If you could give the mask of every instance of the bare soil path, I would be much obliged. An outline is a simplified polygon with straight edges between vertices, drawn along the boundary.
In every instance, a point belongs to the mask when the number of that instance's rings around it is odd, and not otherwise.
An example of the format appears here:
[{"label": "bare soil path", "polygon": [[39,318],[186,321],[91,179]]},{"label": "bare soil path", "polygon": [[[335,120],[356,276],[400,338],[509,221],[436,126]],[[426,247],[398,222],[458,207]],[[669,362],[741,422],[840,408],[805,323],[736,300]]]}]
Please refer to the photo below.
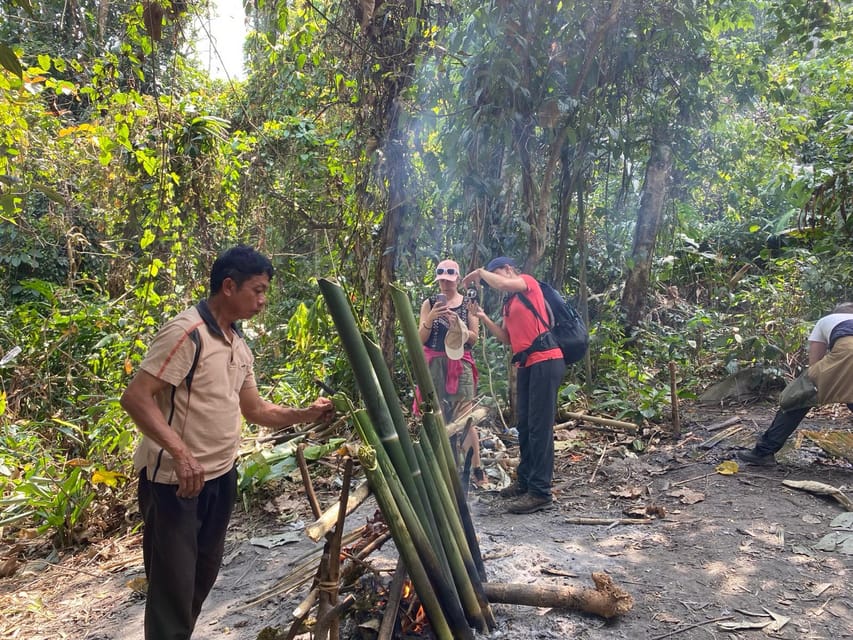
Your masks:
[{"label": "bare soil path", "polygon": [[[472,491],[470,505],[490,581],[591,586],[590,572],[605,571],[636,600],[632,611],[613,622],[573,611],[498,604],[493,607],[498,627],[488,637],[521,640],[549,638],[620,639],[780,638],[794,640],[833,640],[853,637],[853,556],[815,548],[846,510],[837,499],[784,486],[782,480],[811,480],[830,485],[853,497],[853,468],[846,459],[830,457],[807,438],[799,438],[783,451],[778,467],[742,467],[732,476],[716,472],[719,463],[732,459],[735,448],[750,445],[772,416],[771,407],[685,410],[680,441],[650,438],[643,454],[633,454],[626,438],[581,430],[559,431],[554,507],[524,516],[505,514],[496,491]],[[28,560],[12,577],[0,579],[0,639],[142,640],[143,595],[130,588],[143,574],[138,534],[95,543],[73,554]],[[265,628],[289,629],[293,607],[305,596],[305,589],[251,606],[245,604],[286,575],[294,562],[317,548],[295,527],[269,517],[250,516],[239,510],[230,529],[224,568],[199,620],[195,639],[255,640]],[[802,428],[851,433],[853,424],[847,411],[824,410],[806,420]],[[295,484],[277,500],[277,509],[311,518]],[[743,428],[709,449],[700,446],[718,432],[706,428],[734,416]],[[376,509],[372,499],[348,517],[348,527],[363,525]],[[609,523],[646,510],[656,515],[648,524],[624,525]],[[376,556],[377,568],[391,569],[396,555],[390,542]],[[371,638],[370,625],[348,628],[343,638]],[[608,524],[577,524],[578,518],[604,518]]]}]

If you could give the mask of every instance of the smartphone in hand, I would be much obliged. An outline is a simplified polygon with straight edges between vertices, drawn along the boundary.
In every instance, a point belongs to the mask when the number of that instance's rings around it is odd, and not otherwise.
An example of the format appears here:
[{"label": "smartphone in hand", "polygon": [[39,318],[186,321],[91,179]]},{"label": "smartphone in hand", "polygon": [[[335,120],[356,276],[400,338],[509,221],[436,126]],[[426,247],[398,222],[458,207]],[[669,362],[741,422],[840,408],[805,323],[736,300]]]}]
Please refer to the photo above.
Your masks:
[{"label": "smartphone in hand", "polygon": [[436,304],[447,304],[447,297],[444,293],[440,293],[436,295]]}]

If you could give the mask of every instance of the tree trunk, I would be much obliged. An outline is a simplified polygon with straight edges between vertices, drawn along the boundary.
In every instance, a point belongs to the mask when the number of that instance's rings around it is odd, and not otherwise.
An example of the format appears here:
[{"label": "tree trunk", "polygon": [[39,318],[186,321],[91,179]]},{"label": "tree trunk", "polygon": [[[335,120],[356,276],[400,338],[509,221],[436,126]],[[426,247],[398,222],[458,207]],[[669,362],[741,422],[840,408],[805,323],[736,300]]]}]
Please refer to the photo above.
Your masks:
[{"label": "tree trunk", "polygon": [[626,315],[626,322],[629,327],[635,326],[641,318],[644,311],[657,235],[660,225],[666,192],[666,184],[671,168],[671,150],[669,146],[657,140],[652,146],[650,158],[646,170],[645,180],[641,197],[632,251],[632,265],[628,271],[622,298],[622,307]]},{"label": "tree trunk", "polygon": [[568,146],[564,145],[561,161],[561,176],[559,194],[559,208],[558,233],[551,273],[551,283],[556,289],[561,290],[565,280],[565,274],[567,267],[567,258],[569,230],[569,214],[572,198],[574,194],[574,184],[576,175],[575,164],[572,160]]},{"label": "tree trunk", "polygon": [[388,140],[384,146],[386,174],[388,193],[388,206],[383,220],[377,278],[377,287],[379,311],[378,336],[379,344],[385,361],[390,367],[394,360],[396,337],[395,321],[396,315],[390,293],[390,285],[396,281],[396,266],[399,258],[402,221],[406,210],[406,186],[408,170],[408,164],[399,127],[399,106],[395,99],[389,119]]}]

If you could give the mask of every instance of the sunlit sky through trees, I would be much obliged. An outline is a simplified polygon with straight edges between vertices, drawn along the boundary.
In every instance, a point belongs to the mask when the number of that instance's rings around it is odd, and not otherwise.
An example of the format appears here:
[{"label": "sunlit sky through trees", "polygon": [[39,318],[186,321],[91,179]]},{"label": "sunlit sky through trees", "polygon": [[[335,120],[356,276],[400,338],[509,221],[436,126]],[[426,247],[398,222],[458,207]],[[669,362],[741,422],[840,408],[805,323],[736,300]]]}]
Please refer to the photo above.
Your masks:
[{"label": "sunlit sky through trees", "polygon": [[246,34],[245,15],[241,0],[212,0],[208,16],[199,18],[197,52],[202,67],[208,70],[211,77],[222,79],[242,79],[244,75],[243,60],[243,46]]}]

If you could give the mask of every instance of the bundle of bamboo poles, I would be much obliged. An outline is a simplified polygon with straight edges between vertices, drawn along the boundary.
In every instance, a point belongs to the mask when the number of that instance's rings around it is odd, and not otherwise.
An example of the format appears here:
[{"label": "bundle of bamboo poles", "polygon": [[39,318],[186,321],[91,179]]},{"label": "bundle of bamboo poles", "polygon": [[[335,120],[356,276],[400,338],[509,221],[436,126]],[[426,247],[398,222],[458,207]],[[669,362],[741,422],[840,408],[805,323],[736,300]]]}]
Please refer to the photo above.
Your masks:
[{"label": "bundle of bamboo poles", "polygon": [[330,279],[320,279],[319,284],[354,374],[364,407],[356,409],[347,398],[336,396],[337,408],[348,411],[363,442],[359,457],[371,487],[390,529],[416,593],[424,609],[434,634],[440,640],[473,639],[473,629],[482,632],[494,629],[495,623],[484,588],[485,572],[471,517],[441,413],[439,401],[424,357],[410,300],[402,289],[392,286],[392,297],[404,337],[412,370],[422,397],[420,426],[415,440],[410,434],[391,375],[377,346],[359,327],[344,290]]}]

